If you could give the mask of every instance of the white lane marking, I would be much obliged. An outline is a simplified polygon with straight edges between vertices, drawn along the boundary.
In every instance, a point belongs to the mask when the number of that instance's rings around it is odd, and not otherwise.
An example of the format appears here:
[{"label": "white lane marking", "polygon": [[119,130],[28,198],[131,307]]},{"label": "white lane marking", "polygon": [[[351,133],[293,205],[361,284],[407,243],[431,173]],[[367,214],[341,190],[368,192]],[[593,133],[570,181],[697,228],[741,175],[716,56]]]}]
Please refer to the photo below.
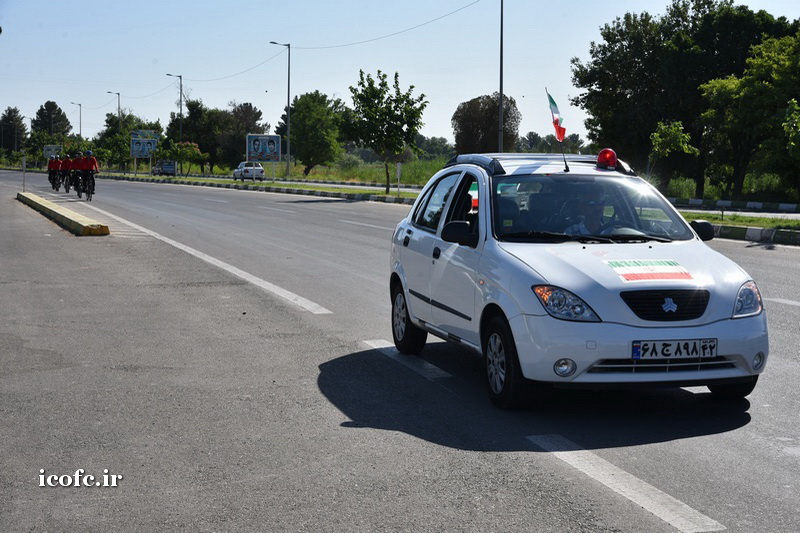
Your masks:
[{"label": "white lane marking", "polygon": [[774,302],[782,304],[796,306],[800,306],[800,302],[796,301],[778,298],[764,298],[765,301]]},{"label": "white lane marking", "polygon": [[284,209],[268,207],[264,206],[255,206],[261,209],[272,211],[294,214],[296,213],[296,211]]},{"label": "white lane marking", "polygon": [[208,198],[204,198],[205,201],[220,203],[228,203],[228,201],[226,200],[214,199]]},{"label": "white lane marking", "polygon": [[527,439],[540,448],[551,453],[561,460],[599,482],[660,518],[684,533],[694,533],[726,530],[725,526],[623,470],[563,437],[556,434],[527,436]]},{"label": "white lane marking", "polygon": [[83,205],[102,214],[139,230],[204,261],[220,268],[264,290],[282,298],[314,314],[332,314],[331,311],[309,300],[231,265],[197,250],[122,218],[88,204]]},{"label": "white lane marking", "polygon": [[392,232],[395,229],[382,226],[365,223],[358,222],[345,220],[339,220],[339,222],[367,227],[384,230]]},{"label": "white lane marking", "polygon": [[432,381],[439,379],[451,378],[452,375],[436,366],[429,363],[418,357],[400,354],[391,342],[381,339],[362,341],[369,347],[377,350],[387,357],[405,366],[420,375]]}]

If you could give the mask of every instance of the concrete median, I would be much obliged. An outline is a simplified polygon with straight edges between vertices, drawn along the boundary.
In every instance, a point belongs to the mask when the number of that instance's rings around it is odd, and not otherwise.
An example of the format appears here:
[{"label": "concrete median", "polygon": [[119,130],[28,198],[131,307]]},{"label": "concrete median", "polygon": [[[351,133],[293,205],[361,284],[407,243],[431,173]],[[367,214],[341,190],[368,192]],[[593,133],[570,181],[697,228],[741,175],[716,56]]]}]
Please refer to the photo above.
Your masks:
[{"label": "concrete median", "polygon": [[52,202],[44,199],[32,193],[17,193],[17,200],[31,207],[57,223],[69,231],[79,236],[96,235],[109,235],[110,233],[108,226],[98,222]]}]

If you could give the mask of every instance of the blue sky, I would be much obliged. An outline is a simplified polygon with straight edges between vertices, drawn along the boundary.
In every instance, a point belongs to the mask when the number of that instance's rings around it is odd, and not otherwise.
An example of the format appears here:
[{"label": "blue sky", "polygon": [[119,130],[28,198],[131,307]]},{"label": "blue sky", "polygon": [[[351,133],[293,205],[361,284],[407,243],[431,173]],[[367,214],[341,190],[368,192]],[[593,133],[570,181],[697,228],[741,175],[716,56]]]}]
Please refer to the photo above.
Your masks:
[{"label": "blue sky", "polygon": [[[0,0],[0,108],[17,107],[28,118],[47,100],[54,100],[67,114],[76,132],[79,126],[78,107],[69,102],[83,103],[82,132],[90,138],[103,127],[105,113],[116,113],[117,97],[106,91],[121,92],[121,107],[149,120],[159,119],[165,127],[171,111],[177,111],[177,80],[165,74],[183,74],[185,95],[201,99],[209,107],[225,108],[230,101],[254,103],[274,129],[286,103],[287,58],[284,48],[267,44],[271,41],[292,43],[291,78],[292,96],[318,90],[352,104],[348,87],[357,83],[359,71],[399,73],[401,86],[415,85],[415,94],[424,93],[428,100],[422,133],[454,140],[450,120],[458,104],[474,97],[495,92],[499,85],[499,0],[407,0],[400,2],[377,0],[291,0],[282,2],[165,0],[160,2]],[[587,59],[590,42],[599,40],[599,27],[628,11],[663,14],[669,0],[550,1],[505,0],[504,55],[504,93],[515,98],[522,115],[521,132],[553,133],[544,86],[559,104],[567,131],[585,136],[584,112],[569,105],[569,98],[579,94],[571,81],[570,58]],[[800,1],[750,0],[739,3],[793,20],[800,17]],[[353,46],[338,46],[385,36],[423,24],[454,11],[451,15],[397,35]]]}]

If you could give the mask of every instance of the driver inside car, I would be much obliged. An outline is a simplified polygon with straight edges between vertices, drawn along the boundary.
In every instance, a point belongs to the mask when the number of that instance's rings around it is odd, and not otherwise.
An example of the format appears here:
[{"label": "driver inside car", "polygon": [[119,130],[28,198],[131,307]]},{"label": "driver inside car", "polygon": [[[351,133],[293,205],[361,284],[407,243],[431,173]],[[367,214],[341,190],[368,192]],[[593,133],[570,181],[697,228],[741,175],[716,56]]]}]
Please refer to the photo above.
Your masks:
[{"label": "driver inside car", "polygon": [[592,186],[581,192],[579,197],[580,215],[581,220],[565,229],[564,233],[570,235],[599,235],[605,229],[604,211],[606,200],[602,187],[598,186]]}]

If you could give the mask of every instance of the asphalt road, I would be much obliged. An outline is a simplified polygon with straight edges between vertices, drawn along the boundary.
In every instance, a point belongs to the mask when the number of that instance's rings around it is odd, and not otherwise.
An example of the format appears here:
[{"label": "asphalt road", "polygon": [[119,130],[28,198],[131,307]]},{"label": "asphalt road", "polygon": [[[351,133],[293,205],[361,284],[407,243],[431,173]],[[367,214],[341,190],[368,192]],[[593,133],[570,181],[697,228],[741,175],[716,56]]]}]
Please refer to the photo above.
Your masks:
[{"label": "asphalt road", "polygon": [[[125,182],[100,182],[92,204],[48,191],[45,177],[28,175],[26,188],[110,224],[111,237],[76,238],[13,199],[21,184],[21,175],[0,171],[0,346],[1,530],[390,531],[800,531],[800,393],[797,388],[800,305],[800,249],[718,240],[709,244],[738,262],[757,280],[766,300],[772,342],[768,369],[749,400],[730,405],[712,400],[704,388],[649,392],[555,392],[523,411],[500,412],[487,402],[478,359],[443,342],[431,342],[420,359],[398,356],[389,345],[388,249],[391,230],[409,207],[301,196]],[[80,488],[40,487],[40,472],[72,475],[80,467],[90,474],[123,474],[118,487]]]}]

